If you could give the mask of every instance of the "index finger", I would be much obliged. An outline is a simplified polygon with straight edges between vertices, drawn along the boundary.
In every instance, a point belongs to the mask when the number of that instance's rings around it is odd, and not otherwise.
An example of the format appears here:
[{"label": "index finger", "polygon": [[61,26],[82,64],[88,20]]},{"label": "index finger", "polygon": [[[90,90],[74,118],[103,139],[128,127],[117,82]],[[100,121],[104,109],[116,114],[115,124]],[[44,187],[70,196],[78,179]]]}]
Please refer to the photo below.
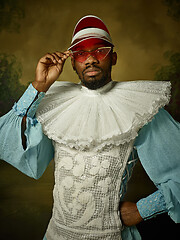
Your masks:
[{"label": "index finger", "polygon": [[60,58],[68,58],[70,54],[70,51],[59,52],[57,51],[54,53]]},{"label": "index finger", "polygon": [[64,50],[64,54],[70,54],[71,51],[70,50],[66,50],[65,52]]}]

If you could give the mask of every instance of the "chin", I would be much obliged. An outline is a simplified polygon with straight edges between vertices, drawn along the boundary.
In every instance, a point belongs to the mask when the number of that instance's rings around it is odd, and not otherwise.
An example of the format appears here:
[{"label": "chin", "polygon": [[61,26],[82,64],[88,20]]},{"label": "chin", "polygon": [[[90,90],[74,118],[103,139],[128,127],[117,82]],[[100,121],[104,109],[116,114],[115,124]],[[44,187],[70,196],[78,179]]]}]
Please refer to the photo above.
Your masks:
[{"label": "chin", "polygon": [[97,79],[93,77],[89,78],[88,80],[82,79],[81,80],[81,81],[85,87],[89,88],[87,89],[95,90],[102,87],[107,84],[107,79],[103,78],[99,79]]}]

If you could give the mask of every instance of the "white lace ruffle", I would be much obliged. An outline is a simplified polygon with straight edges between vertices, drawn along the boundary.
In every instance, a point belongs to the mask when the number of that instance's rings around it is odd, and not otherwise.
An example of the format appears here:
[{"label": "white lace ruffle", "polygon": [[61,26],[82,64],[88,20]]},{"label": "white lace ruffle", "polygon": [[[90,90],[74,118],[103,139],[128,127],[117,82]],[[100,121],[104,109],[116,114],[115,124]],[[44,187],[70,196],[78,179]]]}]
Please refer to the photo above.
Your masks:
[{"label": "white lace ruffle", "polygon": [[97,90],[90,90],[80,84],[76,84],[67,82],[56,82],[49,90],[38,108],[37,115],[38,120],[41,122],[44,132],[47,136],[57,142],[76,149],[93,149],[100,150],[106,146],[111,144],[116,145],[122,144],[136,138],[139,130],[147,123],[152,120],[153,116],[158,112],[158,109],[168,104],[170,97],[170,92],[171,86],[170,82],[152,81],[140,81],[118,82],[112,81],[105,86]]}]

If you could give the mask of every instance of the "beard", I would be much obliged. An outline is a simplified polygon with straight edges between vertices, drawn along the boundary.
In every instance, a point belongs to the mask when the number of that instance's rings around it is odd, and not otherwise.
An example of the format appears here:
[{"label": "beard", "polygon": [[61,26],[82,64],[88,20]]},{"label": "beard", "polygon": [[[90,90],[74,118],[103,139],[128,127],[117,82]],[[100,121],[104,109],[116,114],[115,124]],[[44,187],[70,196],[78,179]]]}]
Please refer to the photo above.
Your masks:
[{"label": "beard", "polygon": [[103,75],[100,79],[96,79],[98,78],[96,76],[92,77],[91,77],[87,80],[84,78],[81,79],[82,84],[89,89],[94,90],[95,90],[104,86],[107,82],[107,77]]},{"label": "beard", "polygon": [[108,72],[104,72],[103,69],[98,66],[93,65],[95,66],[93,67],[99,68],[101,70],[102,74],[103,75],[99,78],[98,76],[92,76],[87,78],[89,79],[86,79],[84,75],[84,71],[90,67],[88,67],[82,72],[82,76],[80,76],[80,75],[77,71],[76,69],[76,72],[78,74],[79,78],[80,79],[82,84],[89,89],[94,90],[95,90],[102,87],[108,83],[109,81],[109,72],[111,72],[112,66],[110,66],[110,68]]}]

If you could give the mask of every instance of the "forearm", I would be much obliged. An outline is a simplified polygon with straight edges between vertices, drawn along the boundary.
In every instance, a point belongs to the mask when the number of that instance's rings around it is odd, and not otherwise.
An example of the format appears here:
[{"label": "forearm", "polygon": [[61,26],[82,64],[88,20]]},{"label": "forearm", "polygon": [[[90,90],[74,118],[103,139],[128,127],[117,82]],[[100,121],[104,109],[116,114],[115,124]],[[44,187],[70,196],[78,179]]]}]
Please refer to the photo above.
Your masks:
[{"label": "forearm", "polygon": [[16,115],[23,117],[22,119],[21,126],[21,135],[23,148],[26,149],[26,138],[25,134],[26,126],[26,122],[27,118],[31,119],[32,124],[33,124],[36,110],[41,100],[44,96],[45,94],[42,92],[39,93],[37,89],[34,88],[32,84],[31,83],[25,92],[19,100],[13,107],[13,108],[15,111]]},{"label": "forearm", "polygon": [[27,148],[24,150],[22,147],[22,142],[21,129],[22,117],[17,115],[17,114],[13,109],[5,115],[0,118],[0,132],[2,137],[0,139],[0,159],[4,160],[18,169],[22,172],[29,176],[37,179],[42,175],[48,164],[53,157],[53,146],[51,141],[43,134],[41,125],[36,119],[36,122],[33,126],[32,123],[33,119],[27,118],[26,124],[27,122],[27,128],[25,133],[27,138]]},{"label": "forearm", "polygon": [[23,149],[25,150],[27,146],[26,143],[26,137],[24,133],[26,129],[26,120],[27,116],[24,116],[22,120],[21,127],[21,134]]},{"label": "forearm", "polygon": [[[26,115],[23,117],[21,125],[21,131],[22,143],[24,150],[26,149],[27,145],[26,143],[27,141],[25,134],[26,126],[27,112]],[[30,106],[37,100],[38,96],[38,93],[35,98],[31,104]],[[28,111],[30,107],[26,110]]]},{"label": "forearm", "polygon": [[29,117],[33,118],[35,114],[37,107],[47,91],[50,87],[57,79],[61,73],[63,69],[64,64],[66,60],[69,56],[69,51],[65,51],[67,52],[61,53],[57,52],[52,54],[47,54],[39,60],[36,70],[35,79],[36,80],[32,82],[28,88],[25,93],[14,107],[14,109],[17,113],[19,115],[23,116],[22,124],[21,129],[22,143],[24,150],[26,147],[26,137],[24,133],[26,129],[26,121],[27,117]]}]

